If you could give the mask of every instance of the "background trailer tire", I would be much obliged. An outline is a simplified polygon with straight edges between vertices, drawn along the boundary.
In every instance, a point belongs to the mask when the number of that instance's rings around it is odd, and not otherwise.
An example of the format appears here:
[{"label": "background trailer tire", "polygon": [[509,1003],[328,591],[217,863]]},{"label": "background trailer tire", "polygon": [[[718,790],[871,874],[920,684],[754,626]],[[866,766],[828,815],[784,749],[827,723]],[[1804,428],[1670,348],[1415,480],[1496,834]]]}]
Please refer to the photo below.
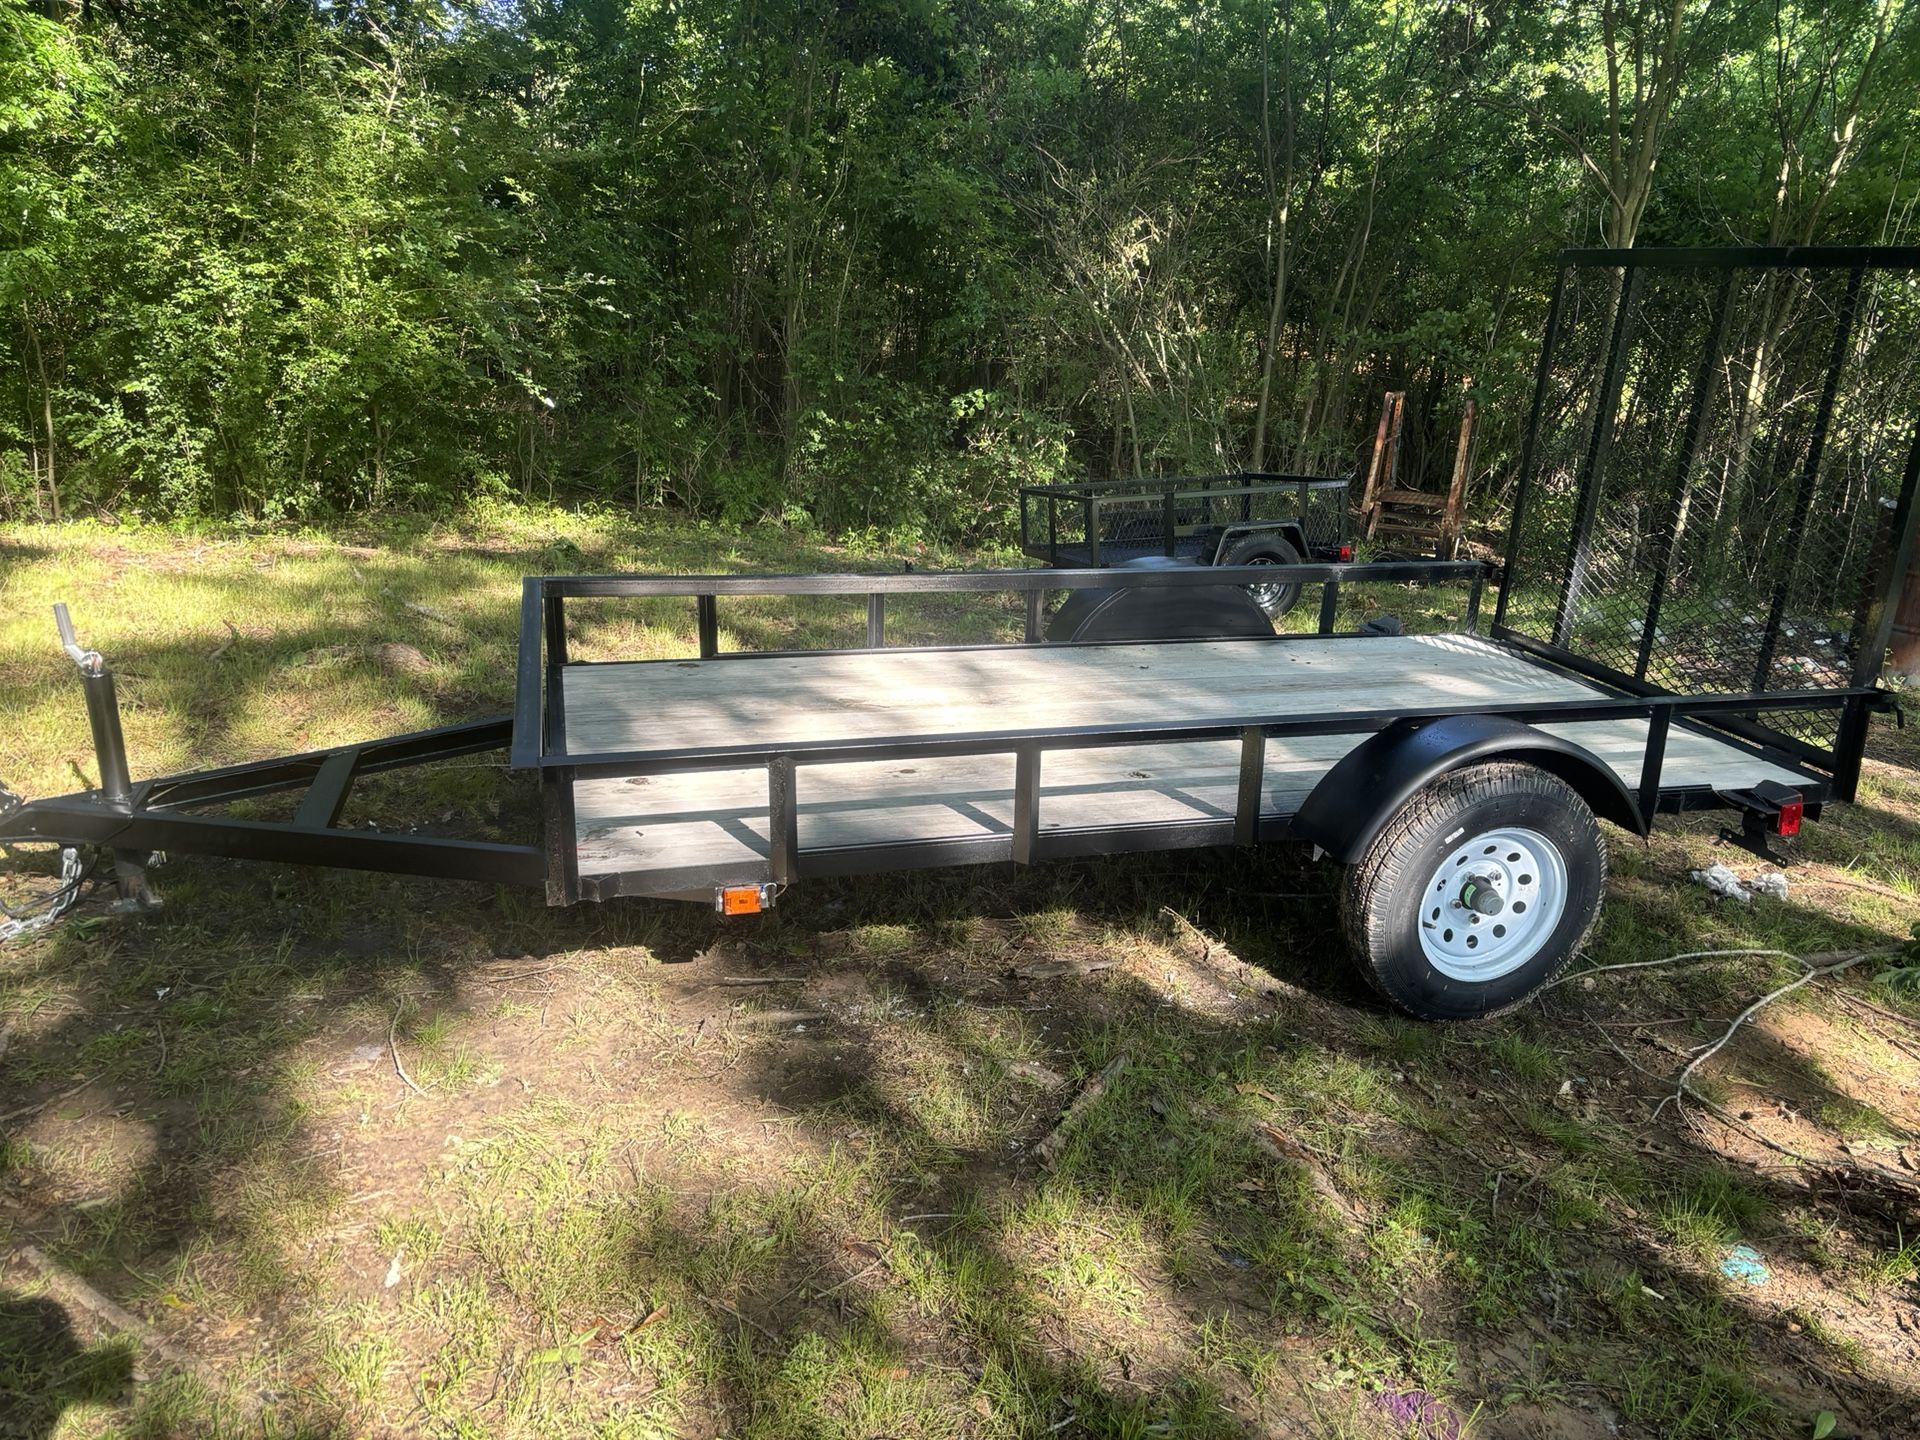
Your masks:
[{"label": "background trailer tire", "polygon": [[1598,916],[1607,876],[1607,851],[1598,823],[1586,802],[1561,779],[1530,763],[1498,761],[1465,766],[1429,783],[1401,806],[1348,871],[1342,916],[1349,941],[1367,979],[1392,1003],[1420,1019],[1472,1019],[1495,1015],[1520,1003],[1563,970],[1585,941]]},{"label": "background trailer tire", "polygon": [[[1273,534],[1258,534],[1245,537],[1231,544],[1220,555],[1216,563],[1221,566],[1260,565],[1297,565],[1304,562],[1299,550],[1284,537]],[[1300,586],[1298,582],[1276,583],[1247,585],[1246,591],[1269,617],[1277,618],[1291,610],[1299,598]]]}]

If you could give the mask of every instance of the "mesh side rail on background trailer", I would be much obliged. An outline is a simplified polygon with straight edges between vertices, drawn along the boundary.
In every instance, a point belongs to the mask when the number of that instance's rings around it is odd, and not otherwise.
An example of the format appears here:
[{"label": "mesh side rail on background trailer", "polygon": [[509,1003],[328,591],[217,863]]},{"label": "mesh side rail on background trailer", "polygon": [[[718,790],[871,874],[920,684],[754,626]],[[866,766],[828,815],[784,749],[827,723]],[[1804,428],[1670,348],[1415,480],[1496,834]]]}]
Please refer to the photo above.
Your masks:
[{"label": "mesh side rail on background trailer", "polygon": [[1023,487],[1021,493],[1021,551],[1052,564],[1100,564],[1157,553],[1210,562],[1218,535],[1237,526],[1267,527],[1297,522],[1309,548],[1331,548],[1345,540],[1349,482],[1341,478],[1248,472],[1221,476],[1107,480]]},{"label": "mesh side rail on background trailer", "polygon": [[[1878,679],[1893,591],[1912,545],[1920,433],[1920,247],[1850,249],[1577,251],[1563,253],[1529,420],[1493,633],[1629,689],[1717,695],[1870,686]],[[1858,747],[1858,737],[1841,734],[1847,710],[1757,711],[1730,724],[1821,764]]]}]

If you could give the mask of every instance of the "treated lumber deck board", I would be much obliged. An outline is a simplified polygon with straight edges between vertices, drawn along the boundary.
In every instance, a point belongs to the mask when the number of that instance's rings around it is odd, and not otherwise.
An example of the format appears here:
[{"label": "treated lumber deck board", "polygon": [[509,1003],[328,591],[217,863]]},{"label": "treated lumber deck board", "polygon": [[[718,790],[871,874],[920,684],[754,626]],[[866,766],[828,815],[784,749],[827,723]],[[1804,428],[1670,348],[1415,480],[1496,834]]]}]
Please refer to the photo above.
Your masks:
[{"label": "treated lumber deck board", "polygon": [[1586,684],[1466,636],[1398,636],[942,651],[846,652],[704,661],[609,663],[568,669],[563,678],[569,755],[740,743],[850,740],[882,736],[955,734],[1014,728],[1077,727],[1145,721],[1201,723],[1255,714],[1335,712],[1586,699],[1596,693]]},{"label": "treated lumber deck board", "polygon": [[[580,668],[565,676],[572,751],[942,733],[1010,727],[1221,718],[1257,712],[1350,711],[1483,701],[1580,700],[1602,692],[1468,637],[1378,637],[1369,639],[822,656]],[[720,867],[742,881],[767,877],[767,776],[758,768],[579,781],[574,792],[582,875]],[[801,767],[798,824],[801,850],[1011,834],[1013,756],[1000,754],[917,761],[877,761]],[[1041,832],[1231,817],[1237,799],[1238,745],[1221,741],[1049,752],[1042,767]],[[1670,787],[1749,785],[1764,777],[1794,784],[1800,777],[1710,737],[1676,726],[1670,736],[1664,783]],[[1290,816],[1324,771],[1364,735],[1269,739],[1262,808],[1269,817]],[[1584,745],[1637,788],[1646,722],[1625,719],[1545,727]]]}]

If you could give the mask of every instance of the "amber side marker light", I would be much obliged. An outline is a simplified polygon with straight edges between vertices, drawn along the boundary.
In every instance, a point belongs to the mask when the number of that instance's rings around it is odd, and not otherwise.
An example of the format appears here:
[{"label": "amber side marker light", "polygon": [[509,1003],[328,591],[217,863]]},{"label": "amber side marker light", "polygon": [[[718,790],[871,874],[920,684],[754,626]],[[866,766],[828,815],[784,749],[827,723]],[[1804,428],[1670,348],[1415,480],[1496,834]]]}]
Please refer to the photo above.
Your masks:
[{"label": "amber side marker light", "polygon": [[773,907],[778,890],[772,885],[746,884],[721,887],[716,892],[714,907],[717,913],[728,916],[757,914]]}]

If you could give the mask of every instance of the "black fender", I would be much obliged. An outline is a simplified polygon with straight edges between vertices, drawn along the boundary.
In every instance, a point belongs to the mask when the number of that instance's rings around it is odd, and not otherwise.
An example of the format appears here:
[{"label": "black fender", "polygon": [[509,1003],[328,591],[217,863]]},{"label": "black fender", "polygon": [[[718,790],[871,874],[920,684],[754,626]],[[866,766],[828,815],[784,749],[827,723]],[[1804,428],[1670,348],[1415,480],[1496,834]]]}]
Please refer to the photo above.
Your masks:
[{"label": "black fender", "polygon": [[1630,791],[1614,771],[1581,745],[1518,721],[1491,715],[1455,715],[1426,721],[1401,720],[1378,732],[1346,755],[1315,786],[1292,821],[1293,833],[1343,863],[1355,863],[1391,817],[1412,795],[1446,772],[1472,762],[1505,759],[1533,764],[1557,776],[1577,792],[1597,816],[1643,837],[1648,827]]},{"label": "black fender", "polygon": [[1314,548],[1309,544],[1303,526],[1297,521],[1289,521],[1248,524],[1229,524],[1223,528],[1213,553],[1211,564],[1224,565],[1226,553],[1245,539],[1273,537],[1286,541],[1298,554],[1304,563],[1312,563],[1315,553]]},{"label": "black fender", "polygon": [[[1171,588],[1120,587],[1076,590],[1062,603],[1049,624],[1046,637],[1049,643],[1272,636],[1274,623],[1244,589],[1228,585]],[[1190,563],[1150,555],[1114,568],[1138,569],[1190,568]]]}]

